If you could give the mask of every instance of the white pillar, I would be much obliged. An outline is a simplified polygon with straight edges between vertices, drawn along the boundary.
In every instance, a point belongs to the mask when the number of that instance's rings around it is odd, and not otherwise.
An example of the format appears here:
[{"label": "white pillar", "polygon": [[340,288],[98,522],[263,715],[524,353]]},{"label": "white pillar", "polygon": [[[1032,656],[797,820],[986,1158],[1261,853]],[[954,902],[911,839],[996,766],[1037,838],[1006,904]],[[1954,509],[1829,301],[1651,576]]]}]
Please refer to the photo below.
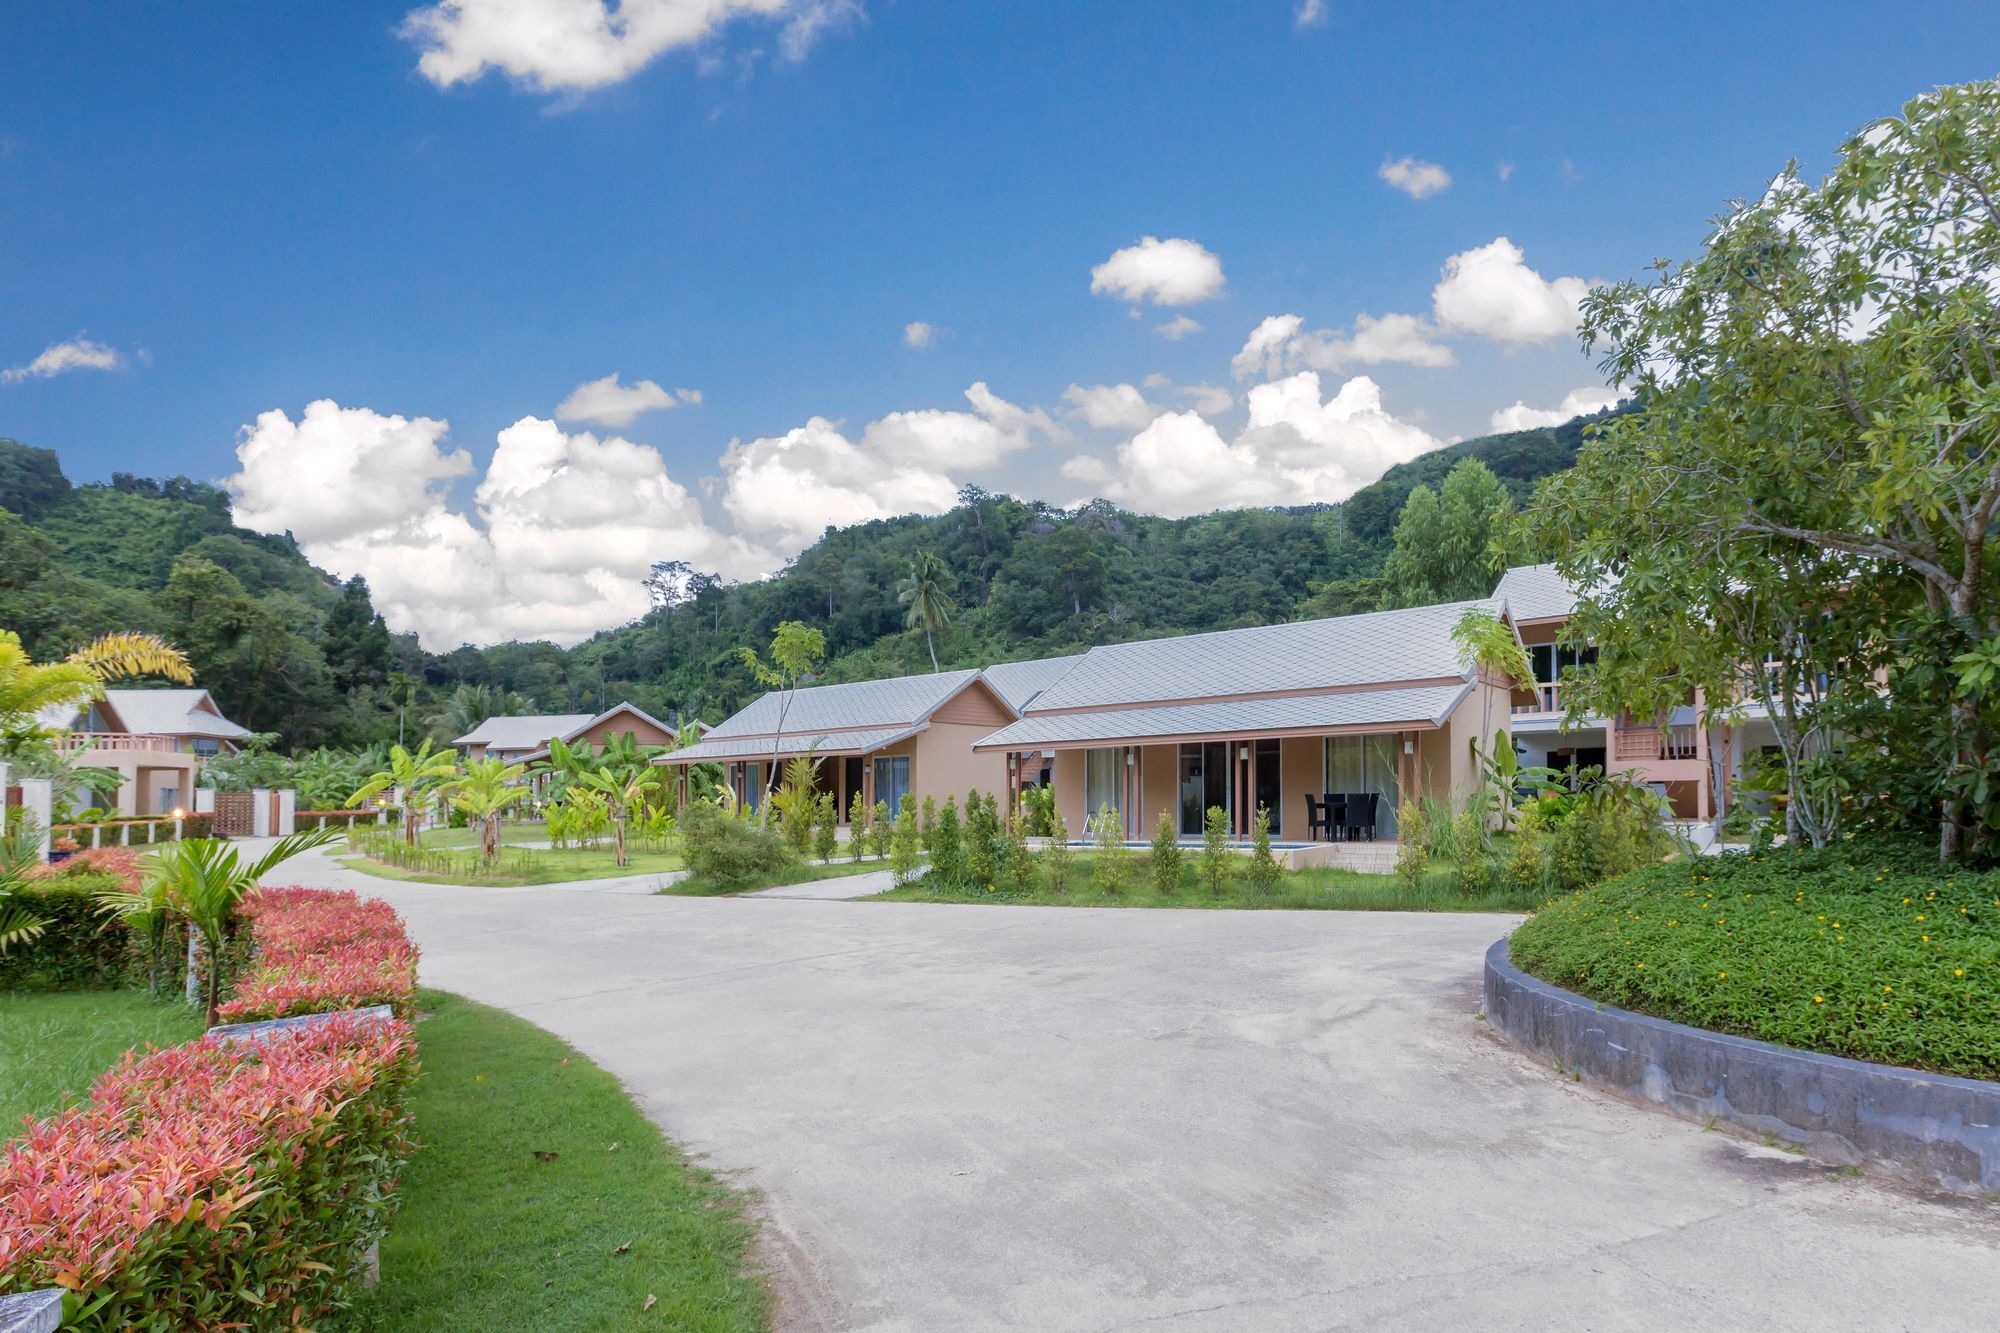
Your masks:
[{"label": "white pillar", "polygon": [[190,808],[194,814],[213,814],[215,809],[216,793],[214,788],[196,787],[193,792],[193,799]]},{"label": "white pillar", "polygon": [[252,836],[263,837],[271,835],[270,804],[270,790],[261,788],[252,790]]},{"label": "white pillar", "polygon": [[38,834],[38,854],[41,861],[47,861],[50,850],[49,826],[52,812],[53,784],[51,780],[23,777],[18,784],[22,792],[22,809],[33,822]]},{"label": "white pillar", "polygon": [[297,794],[295,789],[279,789],[278,794],[277,827],[272,831],[278,836],[290,836],[295,830],[295,823]]}]

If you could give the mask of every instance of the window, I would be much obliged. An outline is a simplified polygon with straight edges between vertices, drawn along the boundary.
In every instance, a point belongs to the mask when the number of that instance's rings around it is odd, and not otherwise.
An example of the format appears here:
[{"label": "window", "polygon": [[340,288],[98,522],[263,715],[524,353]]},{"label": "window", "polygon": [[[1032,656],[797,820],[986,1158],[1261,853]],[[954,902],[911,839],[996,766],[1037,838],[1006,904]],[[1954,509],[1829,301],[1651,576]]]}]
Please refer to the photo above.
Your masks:
[{"label": "window", "polygon": [[191,752],[202,758],[213,758],[219,753],[219,743],[215,738],[197,737],[191,741]]},{"label": "window", "polygon": [[1282,830],[1282,800],[1280,754],[1280,742],[1274,738],[1255,741],[1253,783],[1255,804],[1250,815],[1254,829],[1255,807],[1262,807],[1269,812],[1270,832],[1274,837],[1280,835]]},{"label": "window", "polygon": [[1179,833],[1184,836],[1200,836],[1203,832],[1207,809],[1213,807],[1230,808],[1229,792],[1230,776],[1229,746],[1221,742],[1182,744],[1179,749]]},{"label": "window", "polygon": [[1114,813],[1121,810],[1124,773],[1124,754],[1121,748],[1094,748],[1086,751],[1085,797],[1085,820],[1093,818],[1100,807],[1108,806]]},{"label": "window", "polygon": [[1400,798],[1399,781],[1400,744],[1397,735],[1385,735],[1329,737],[1326,742],[1323,791],[1330,794],[1375,794],[1379,796],[1376,815],[1377,837],[1392,838],[1396,836],[1396,806]]},{"label": "window", "polygon": [[910,758],[906,756],[887,756],[874,759],[874,782],[876,800],[887,803],[892,816],[899,810],[902,796],[910,791]]}]

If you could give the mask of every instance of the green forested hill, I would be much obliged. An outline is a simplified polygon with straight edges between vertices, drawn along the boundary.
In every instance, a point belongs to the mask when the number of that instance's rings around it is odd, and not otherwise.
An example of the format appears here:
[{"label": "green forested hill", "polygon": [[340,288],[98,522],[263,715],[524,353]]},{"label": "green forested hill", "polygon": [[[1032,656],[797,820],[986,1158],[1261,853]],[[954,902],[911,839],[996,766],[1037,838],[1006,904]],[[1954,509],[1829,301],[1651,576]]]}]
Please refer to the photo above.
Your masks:
[{"label": "green forested hill", "polygon": [[[1467,440],[1398,466],[1340,506],[1225,511],[1181,520],[1133,514],[1101,501],[1066,511],[968,487],[948,514],[894,518],[828,532],[777,576],[736,585],[679,565],[657,569],[656,608],[640,622],[602,633],[566,652],[547,643],[513,643],[433,655],[383,628],[359,579],[344,584],[312,566],[288,540],[235,528],[222,490],[181,477],[158,482],[119,474],[109,484],[71,485],[53,452],[0,439],[0,627],[17,630],[38,657],[55,656],[105,629],[154,629],[182,645],[231,715],[294,746],[359,743],[395,734],[398,717],[448,736],[494,705],[587,711],[627,697],[652,711],[720,718],[754,692],[733,651],[765,640],[779,620],[806,620],[826,633],[831,681],[928,669],[922,634],[906,631],[894,587],[919,552],[935,552],[952,573],[959,612],[936,646],[945,668],[1063,653],[1110,641],[1255,624],[1383,605],[1418,594],[1385,569],[1405,502],[1418,485],[1437,491],[1455,465],[1475,458],[1491,473],[1466,494],[1523,503],[1538,480],[1573,463],[1588,418],[1564,426]],[[1452,571],[1472,588],[1485,574]]]}]

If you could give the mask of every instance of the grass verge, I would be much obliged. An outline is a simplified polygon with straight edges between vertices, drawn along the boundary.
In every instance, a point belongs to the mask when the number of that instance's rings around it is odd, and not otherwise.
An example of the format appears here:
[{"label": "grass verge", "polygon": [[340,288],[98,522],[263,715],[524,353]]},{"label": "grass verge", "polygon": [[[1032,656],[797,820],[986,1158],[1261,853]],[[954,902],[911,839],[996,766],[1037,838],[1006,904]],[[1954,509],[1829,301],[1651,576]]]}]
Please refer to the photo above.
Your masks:
[{"label": "grass verge", "polygon": [[1550,983],[1607,1003],[1678,1022],[1803,1049],[1987,1080],[2000,1079],[2000,876],[1868,858],[1861,847],[1691,858],[1636,872],[1551,902],[1514,933],[1509,947],[1515,966]]},{"label": "grass verge", "polygon": [[423,1070],[411,1100],[421,1149],[402,1183],[403,1203],[382,1245],[382,1284],[352,1311],[352,1326],[373,1333],[465,1333],[491,1329],[752,1331],[766,1327],[770,1295],[750,1265],[753,1230],[740,1197],[684,1157],[635,1106],[612,1077],[555,1037],[523,1020],[450,994],[422,991],[418,1032]]},{"label": "grass verge", "polygon": [[154,1001],[139,993],[119,991],[0,995],[0,1141],[15,1136],[23,1116],[49,1114],[84,1097],[99,1076],[129,1050],[149,1045],[172,1046],[198,1037],[204,1028],[200,1011],[180,1003]]},{"label": "grass verge", "polygon": [[547,885],[606,878],[624,878],[660,874],[685,868],[678,851],[628,851],[628,866],[618,868],[611,848],[556,849],[525,849],[509,845],[503,867],[515,864],[517,858],[528,858],[535,866],[531,873],[515,873],[503,868],[499,873],[439,875],[392,865],[362,855],[340,856],[341,864],[374,877],[409,882],[454,885],[491,886]]},{"label": "grass verge", "polygon": [[826,879],[839,878],[887,869],[887,859],[866,859],[858,863],[839,859],[829,863],[809,862],[754,878],[745,883],[715,884],[691,875],[660,888],[657,892],[664,895],[683,896],[723,896]]},{"label": "grass verge", "polygon": [[1270,894],[1260,893],[1238,872],[1217,895],[1195,881],[1190,870],[1171,894],[1162,894],[1151,880],[1149,860],[1144,853],[1133,853],[1124,883],[1116,893],[1106,893],[1098,869],[1099,852],[1077,852],[1072,854],[1067,891],[1057,892],[1049,887],[1045,871],[1039,871],[1032,887],[1024,890],[1005,884],[973,888],[938,887],[925,880],[870,897],[868,901],[905,901],[1106,907],[1461,912],[1525,912],[1534,909],[1533,896],[1499,891],[1476,895],[1464,895],[1451,884],[1449,875],[1432,874],[1413,888],[1394,877],[1326,867],[1284,872]]}]

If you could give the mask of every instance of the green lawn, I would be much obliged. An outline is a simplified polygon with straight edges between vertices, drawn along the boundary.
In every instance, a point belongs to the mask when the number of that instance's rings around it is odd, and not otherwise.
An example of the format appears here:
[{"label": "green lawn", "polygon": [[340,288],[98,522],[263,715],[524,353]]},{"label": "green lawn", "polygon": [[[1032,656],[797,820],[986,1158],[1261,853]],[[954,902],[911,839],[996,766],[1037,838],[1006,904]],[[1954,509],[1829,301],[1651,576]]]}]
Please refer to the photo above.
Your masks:
[{"label": "green lawn", "polygon": [[547,841],[542,824],[505,825],[502,830],[503,849],[498,867],[490,874],[479,868],[476,855],[478,831],[465,829],[429,829],[419,836],[423,849],[455,854],[456,864],[449,873],[401,866],[358,855],[341,858],[343,865],[382,878],[424,883],[494,885],[542,885],[603,878],[619,878],[667,873],[685,868],[676,842],[660,850],[647,850],[628,842],[627,865],[619,868],[611,841],[575,849],[523,848],[518,844]]},{"label": "green lawn", "polygon": [[70,993],[0,995],[0,1141],[15,1136],[23,1116],[47,1114],[84,1097],[96,1079],[129,1049],[180,1044],[201,1034],[203,1027],[201,1011],[178,1003],[159,1003],[133,992],[80,992]]},{"label": "green lawn", "polygon": [[1184,880],[1172,895],[1160,894],[1152,882],[1148,854],[1137,850],[1130,855],[1128,876],[1121,892],[1106,895],[1097,876],[1098,852],[1073,852],[1067,892],[1057,894],[1048,887],[1045,870],[1039,870],[1035,886],[1025,893],[1002,883],[984,891],[939,891],[922,882],[870,897],[869,901],[974,902],[1105,907],[1514,912],[1530,911],[1533,903],[1520,895],[1502,893],[1468,896],[1456,891],[1449,874],[1433,871],[1413,890],[1391,875],[1366,874],[1338,868],[1315,868],[1283,873],[1271,894],[1259,894],[1239,873],[1243,857],[1233,857],[1239,870],[1218,897],[1197,881],[1194,853],[1186,855]]},{"label": "green lawn", "polygon": [[635,1106],[613,1078],[552,1035],[510,1015],[445,993],[426,991],[419,996],[422,1073],[412,1098],[421,1150],[402,1181],[402,1204],[381,1247],[381,1285],[352,1312],[351,1326],[374,1333],[450,1333],[457,1330],[758,1330],[766,1327],[770,1296],[751,1264],[752,1227],[740,1198],[683,1156]]},{"label": "green lawn", "polygon": [[741,884],[721,885],[711,884],[689,876],[662,887],[658,892],[662,894],[684,896],[719,896],[832,878],[839,878],[888,868],[888,860],[869,858],[858,863],[843,859],[837,859],[829,863],[810,861]]}]

